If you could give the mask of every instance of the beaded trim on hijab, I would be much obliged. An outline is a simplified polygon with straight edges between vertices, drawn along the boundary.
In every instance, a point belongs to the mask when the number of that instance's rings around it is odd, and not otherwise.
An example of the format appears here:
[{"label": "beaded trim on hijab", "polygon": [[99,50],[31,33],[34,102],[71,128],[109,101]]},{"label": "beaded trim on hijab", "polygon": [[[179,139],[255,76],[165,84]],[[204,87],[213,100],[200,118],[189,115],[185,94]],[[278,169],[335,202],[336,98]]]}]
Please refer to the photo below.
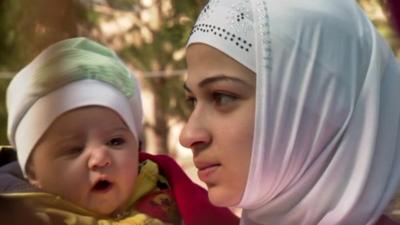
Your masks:
[{"label": "beaded trim on hijab", "polygon": [[206,44],[218,49],[245,66],[254,72],[256,71],[255,62],[255,57],[254,22],[250,3],[246,1],[231,0],[228,5],[226,2],[218,0],[211,0],[204,8],[199,16],[197,21],[192,30],[187,46],[193,43],[201,43]]}]

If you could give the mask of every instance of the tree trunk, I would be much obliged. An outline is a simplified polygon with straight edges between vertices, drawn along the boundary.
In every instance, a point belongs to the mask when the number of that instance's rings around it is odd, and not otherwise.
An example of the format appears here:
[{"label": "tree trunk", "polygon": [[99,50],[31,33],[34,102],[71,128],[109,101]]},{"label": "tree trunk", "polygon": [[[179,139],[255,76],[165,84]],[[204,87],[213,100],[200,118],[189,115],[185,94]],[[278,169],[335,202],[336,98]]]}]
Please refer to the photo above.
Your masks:
[{"label": "tree trunk", "polygon": [[168,116],[166,110],[166,105],[168,105],[167,100],[163,94],[165,88],[166,78],[162,77],[159,77],[154,79],[152,83],[152,87],[154,95],[154,113],[155,123],[153,129],[155,136],[155,143],[157,153],[167,154],[169,153],[168,144],[168,134],[169,130],[168,123]]}]

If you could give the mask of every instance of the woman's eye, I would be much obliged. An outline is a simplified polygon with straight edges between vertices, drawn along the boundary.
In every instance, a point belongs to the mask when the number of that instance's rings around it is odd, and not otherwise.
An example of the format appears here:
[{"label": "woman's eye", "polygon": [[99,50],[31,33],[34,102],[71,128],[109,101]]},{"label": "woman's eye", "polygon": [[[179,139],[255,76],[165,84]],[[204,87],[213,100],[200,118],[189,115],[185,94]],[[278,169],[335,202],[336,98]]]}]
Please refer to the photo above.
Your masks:
[{"label": "woman's eye", "polygon": [[233,102],[237,99],[238,99],[238,97],[231,94],[216,92],[217,93],[213,93],[213,98],[216,104],[216,105],[223,106]]},{"label": "woman's eye", "polygon": [[125,140],[122,138],[113,138],[107,142],[107,145],[110,146],[119,146],[125,143]]},{"label": "woman's eye", "polygon": [[187,105],[190,109],[194,109],[195,106],[197,101],[195,97],[191,96],[186,96],[186,99],[185,100]]}]

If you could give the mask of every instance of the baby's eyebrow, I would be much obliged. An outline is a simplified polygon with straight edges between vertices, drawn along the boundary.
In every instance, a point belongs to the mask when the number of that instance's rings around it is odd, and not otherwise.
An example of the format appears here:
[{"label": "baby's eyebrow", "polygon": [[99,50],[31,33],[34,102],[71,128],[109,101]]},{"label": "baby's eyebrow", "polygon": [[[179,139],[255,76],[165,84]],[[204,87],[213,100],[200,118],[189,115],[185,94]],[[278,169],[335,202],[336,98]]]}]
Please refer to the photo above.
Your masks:
[{"label": "baby's eyebrow", "polygon": [[63,133],[57,134],[57,136],[55,140],[59,140],[63,141],[68,140],[78,140],[83,137],[82,136],[82,135],[77,133],[71,132],[66,132],[68,133]]},{"label": "baby's eyebrow", "polygon": [[124,125],[126,126],[121,126],[108,128],[102,131],[102,134],[119,133],[131,132],[131,130],[127,127],[129,126]]}]

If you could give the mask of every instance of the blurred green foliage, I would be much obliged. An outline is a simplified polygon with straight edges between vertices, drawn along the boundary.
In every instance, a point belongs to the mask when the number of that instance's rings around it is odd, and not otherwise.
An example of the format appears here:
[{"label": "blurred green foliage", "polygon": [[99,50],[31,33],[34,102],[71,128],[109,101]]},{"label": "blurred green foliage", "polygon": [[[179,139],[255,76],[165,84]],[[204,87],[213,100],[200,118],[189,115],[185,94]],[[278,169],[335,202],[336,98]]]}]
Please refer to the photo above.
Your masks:
[{"label": "blurred green foliage", "polygon": [[0,34],[2,38],[0,40],[0,71],[3,70],[15,71],[19,69],[28,62],[44,48],[50,44],[69,37],[77,35],[77,25],[81,20],[83,9],[79,4],[75,4],[74,1],[66,0],[50,1],[52,0],[37,0],[33,1],[27,0],[2,0],[0,3]]},{"label": "blurred green foliage", "polygon": [[6,130],[7,118],[5,104],[5,91],[9,81],[9,75],[12,75],[30,61],[44,48],[50,44],[63,39],[77,35],[77,28],[76,24],[80,21],[78,12],[82,12],[80,8],[71,1],[67,0],[56,1],[44,0],[36,0],[33,2],[29,0],[1,0],[0,5],[0,40],[0,100],[0,145],[8,144],[6,136]]},{"label": "blurred green foliage", "polygon": [[[3,100],[2,102],[1,100],[2,104],[0,104],[0,126],[1,130],[0,134],[0,144],[4,144],[8,143],[6,135],[7,120],[6,107]],[[9,81],[9,79],[1,79],[0,82],[0,99],[5,99],[5,91],[4,91],[8,85]]]}]

